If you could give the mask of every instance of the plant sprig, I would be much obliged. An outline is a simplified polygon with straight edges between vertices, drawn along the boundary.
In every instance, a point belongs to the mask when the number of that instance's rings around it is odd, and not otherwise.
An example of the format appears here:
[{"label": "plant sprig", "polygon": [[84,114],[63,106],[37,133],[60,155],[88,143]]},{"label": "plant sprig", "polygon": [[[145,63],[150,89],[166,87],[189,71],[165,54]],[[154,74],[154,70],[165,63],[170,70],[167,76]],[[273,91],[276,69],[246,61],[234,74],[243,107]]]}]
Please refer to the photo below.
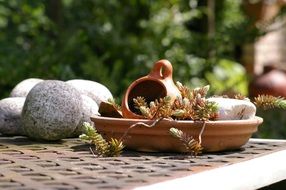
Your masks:
[{"label": "plant sprig", "polygon": [[203,147],[202,148],[201,143],[196,140],[191,136],[190,136],[182,131],[176,128],[170,128],[170,130],[169,131],[172,136],[179,139],[183,144],[185,147],[187,152],[194,156],[196,156],[202,153]]},{"label": "plant sprig", "polygon": [[139,109],[140,113],[146,118],[149,119],[166,118],[170,118],[172,114],[172,105],[171,98],[170,96],[166,96],[163,98],[157,99],[153,101],[150,102],[149,107],[144,97],[142,97],[140,96],[133,99],[134,103],[136,109]]},{"label": "plant sprig", "polygon": [[85,141],[89,141],[90,143],[95,145],[95,149],[96,153],[100,156],[107,157],[111,157],[118,156],[121,154],[124,147],[123,142],[120,140],[116,140],[118,139],[111,138],[110,141],[106,141],[97,131],[90,123],[86,122],[83,123],[84,134],[80,135],[79,137],[80,139]]},{"label": "plant sprig", "polygon": [[183,85],[179,82],[177,82],[177,86],[180,92],[181,96],[176,98],[174,101],[171,101],[171,97],[167,96],[152,101],[148,104],[145,99],[145,98],[140,96],[133,99],[134,104],[134,108],[138,110],[139,114],[148,119],[154,119],[162,117],[165,118],[170,118],[184,120],[200,120],[204,121],[211,120],[215,120],[217,116],[218,108],[217,103],[209,101],[205,98],[209,89],[208,85],[200,88],[196,88],[192,90],[189,88]]},{"label": "plant sprig", "polygon": [[281,97],[277,97],[270,95],[258,95],[258,96],[254,98],[254,102],[257,107],[260,107],[266,110],[267,109],[277,108],[286,109],[286,101],[285,99]]}]

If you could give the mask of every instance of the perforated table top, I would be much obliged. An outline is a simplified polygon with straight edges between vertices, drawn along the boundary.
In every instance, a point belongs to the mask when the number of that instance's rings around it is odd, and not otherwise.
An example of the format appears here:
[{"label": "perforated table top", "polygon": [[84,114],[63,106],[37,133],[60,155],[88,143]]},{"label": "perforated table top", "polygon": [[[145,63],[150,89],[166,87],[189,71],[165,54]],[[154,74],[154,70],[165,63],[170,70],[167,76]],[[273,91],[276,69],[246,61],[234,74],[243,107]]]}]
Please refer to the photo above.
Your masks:
[{"label": "perforated table top", "polygon": [[135,187],[143,186],[184,176],[194,174],[198,172],[228,165],[247,160],[277,151],[281,150],[286,148],[286,142],[282,141],[266,142],[257,141],[253,139],[239,150],[216,153],[205,153],[202,155],[194,158],[185,154],[163,153],[147,153],[126,151],[119,157],[111,157],[105,158],[95,157],[89,150],[90,145],[84,143],[77,139],[68,139],[55,143],[41,143],[30,140],[24,137],[6,137],[0,136],[0,189],[26,190],[39,189],[131,189]]}]

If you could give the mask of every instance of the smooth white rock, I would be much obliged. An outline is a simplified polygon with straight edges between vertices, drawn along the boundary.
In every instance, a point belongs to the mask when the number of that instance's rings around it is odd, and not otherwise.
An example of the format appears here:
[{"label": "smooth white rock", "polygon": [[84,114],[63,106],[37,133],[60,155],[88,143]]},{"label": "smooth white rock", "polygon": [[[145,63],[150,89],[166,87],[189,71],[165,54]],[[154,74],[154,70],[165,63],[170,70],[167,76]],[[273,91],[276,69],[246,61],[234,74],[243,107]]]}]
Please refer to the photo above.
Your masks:
[{"label": "smooth white rock", "polygon": [[106,101],[110,98],[114,98],[113,97],[111,93],[107,87],[97,82],[88,80],[78,79],[74,79],[72,80],[66,81],[66,83],[71,85],[77,89],[80,93],[87,96],[91,98],[92,98],[99,106],[102,101]]},{"label": "smooth white rock", "polygon": [[23,135],[24,131],[22,127],[21,116],[22,109],[25,101],[25,97],[15,97],[11,98],[7,98],[0,100],[0,133],[10,135]]},{"label": "smooth white rock", "polygon": [[44,81],[42,79],[34,78],[30,78],[25,80],[24,80],[17,84],[12,90],[10,94],[10,97],[26,97],[29,92],[34,86],[40,82]]},{"label": "smooth white rock", "polygon": [[253,103],[248,100],[241,100],[228,98],[216,97],[212,97],[214,98],[210,98],[206,99],[209,101],[216,102],[218,105],[219,109],[218,120],[234,120],[251,119],[255,117],[256,111],[256,107]]}]

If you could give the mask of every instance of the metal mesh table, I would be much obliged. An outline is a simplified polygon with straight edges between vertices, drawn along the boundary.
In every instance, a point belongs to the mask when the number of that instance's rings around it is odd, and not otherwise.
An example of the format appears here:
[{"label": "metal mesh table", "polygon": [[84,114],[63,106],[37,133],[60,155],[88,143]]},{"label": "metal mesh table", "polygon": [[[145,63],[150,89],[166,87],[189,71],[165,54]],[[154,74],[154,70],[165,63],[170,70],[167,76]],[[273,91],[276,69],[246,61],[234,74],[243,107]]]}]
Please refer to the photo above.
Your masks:
[{"label": "metal mesh table", "polygon": [[248,160],[275,152],[286,148],[286,142],[282,141],[267,142],[252,140],[239,150],[216,153],[206,153],[195,158],[184,154],[164,153],[148,153],[125,151],[120,157],[108,158],[103,158],[95,157],[89,150],[90,145],[84,143],[77,139],[67,139],[54,143],[41,143],[30,140],[24,137],[8,137],[0,136],[0,189],[15,189],[19,190],[48,189],[130,189],[176,178],[194,174],[199,172],[229,165]]}]

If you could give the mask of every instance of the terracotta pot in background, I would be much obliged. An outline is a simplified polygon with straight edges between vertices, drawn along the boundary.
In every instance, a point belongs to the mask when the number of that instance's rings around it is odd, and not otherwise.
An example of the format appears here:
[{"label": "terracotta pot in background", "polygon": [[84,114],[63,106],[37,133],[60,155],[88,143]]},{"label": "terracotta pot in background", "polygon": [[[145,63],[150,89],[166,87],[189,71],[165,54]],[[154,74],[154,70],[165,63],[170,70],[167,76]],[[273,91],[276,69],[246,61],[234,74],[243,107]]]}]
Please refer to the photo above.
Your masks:
[{"label": "terracotta pot in background", "polygon": [[249,93],[250,97],[254,97],[260,94],[266,94],[275,96],[279,96],[286,97],[286,75],[285,71],[278,69],[273,66],[266,66],[265,65],[263,74],[262,74],[258,76],[250,83],[249,88]]},{"label": "terracotta pot in background", "polygon": [[148,75],[138,79],[133,82],[128,88],[122,100],[122,113],[124,118],[142,118],[142,116],[138,114],[138,110],[135,109],[133,99],[139,96],[144,97],[148,103],[157,99],[162,98],[168,95],[173,100],[178,96],[180,96],[180,93],[173,81],[172,75],[173,69],[171,63],[167,60],[160,60],[155,63],[154,67]]},{"label": "terracotta pot in background", "polygon": [[243,7],[246,13],[255,23],[262,22],[266,22],[271,20],[272,19],[279,13],[280,9],[285,3],[283,0],[273,0],[271,1],[267,0],[263,0],[252,2],[254,1],[248,0],[244,0],[243,3]]}]

